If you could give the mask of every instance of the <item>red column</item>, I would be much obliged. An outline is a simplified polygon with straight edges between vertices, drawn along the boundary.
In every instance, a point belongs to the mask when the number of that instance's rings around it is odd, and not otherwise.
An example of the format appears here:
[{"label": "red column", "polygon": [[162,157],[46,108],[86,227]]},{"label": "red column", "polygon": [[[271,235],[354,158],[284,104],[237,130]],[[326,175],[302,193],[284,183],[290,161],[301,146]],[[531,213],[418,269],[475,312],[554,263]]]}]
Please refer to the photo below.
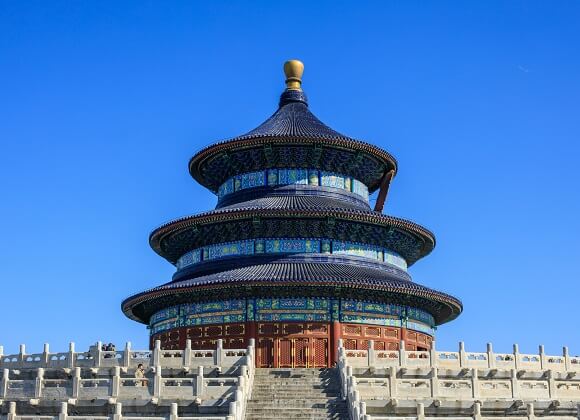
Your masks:
[{"label": "red column", "polygon": [[331,367],[337,362],[338,340],[341,338],[341,325],[339,321],[332,321],[331,328],[329,344],[328,366]]}]

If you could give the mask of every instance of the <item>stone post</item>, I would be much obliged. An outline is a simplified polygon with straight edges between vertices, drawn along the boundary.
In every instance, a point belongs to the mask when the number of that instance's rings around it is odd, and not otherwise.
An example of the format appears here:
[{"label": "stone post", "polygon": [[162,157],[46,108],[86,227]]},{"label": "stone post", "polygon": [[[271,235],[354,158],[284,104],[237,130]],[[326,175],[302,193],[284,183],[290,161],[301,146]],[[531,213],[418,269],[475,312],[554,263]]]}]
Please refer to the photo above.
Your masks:
[{"label": "stone post", "polygon": [[569,350],[567,346],[564,346],[563,349],[563,354],[565,367],[565,371],[568,372],[572,370],[570,357],[569,354]]},{"label": "stone post", "polygon": [[397,368],[394,366],[390,366],[389,369],[389,384],[390,394],[391,398],[396,398],[397,396]]},{"label": "stone post", "polygon": [[220,368],[223,362],[223,341],[222,339],[218,339],[216,349],[214,353],[214,364]]},{"label": "stone post", "polygon": [[19,349],[19,355],[18,359],[20,363],[22,363],[24,362],[26,349],[25,348],[25,344],[20,344]]},{"label": "stone post", "polygon": [[237,420],[238,418],[237,414],[236,403],[233,401],[229,403],[229,413],[227,413],[231,416],[233,416],[233,418]]},{"label": "stone post", "polygon": [[474,416],[473,414],[473,419],[476,420],[480,420],[482,419],[481,412],[481,402],[477,401],[476,401],[473,406]]},{"label": "stone post", "polygon": [[9,369],[4,368],[6,369],[3,369],[3,373],[0,390],[0,398],[5,399],[7,395],[8,384],[9,380]]},{"label": "stone post", "polygon": [[77,366],[74,370],[74,373],[72,385],[72,398],[76,398],[75,399],[79,397],[81,381],[81,368]]},{"label": "stone post", "polygon": [[191,339],[187,339],[186,341],[186,345],[184,350],[183,357],[184,358],[183,363],[184,367],[188,369],[191,365],[192,351],[191,343]]},{"label": "stone post", "polygon": [[116,403],[113,417],[113,420],[121,420],[122,418],[122,403]]},{"label": "stone post", "polygon": [[243,376],[238,376],[238,389],[245,395],[247,392],[245,380],[245,377]]},{"label": "stone post", "polygon": [[400,346],[399,351],[399,365],[402,367],[406,367],[407,365],[407,359],[406,354],[405,341],[403,340],[401,340],[399,346]]},{"label": "stone post", "polygon": [[[345,370],[346,370],[344,379],[344,383],[341,383],[342,394],[343,398],[347,398],[348,396],[348,383],[347,383],[349,379],[352,375],[352,367],[347,365]],[[342,372],[341,374],[341,379],[342,377]]]},{"label": "stone post", "polygon": [[15,401],[11,401],[9,404],[9,411],[7,416],[7,420],[16,420],[17,415],[16,414],[16,403]]},{"label": "stone post", "polygon": [[69,349],[67,357],[67,367],[71,369],[74,368],[75,360],[75,343],[73,342],[69,342]]},{"label": "stone post", "polygon": [[497,366],[496,365],[495,355],[494,355],[492,343],[487,343],[487,351],[488,365],[489,369],[493,369]]},{"label": "stone post", "polygon": [[471,370],[472,393],[472,395],[474,399],[478,399],[479,397],[479,384],[478,369],[475,368]]},{"label": "stone post", "polygon": [[520,356],[519,352],[519,348],[518,344],[513,344],[513,349],[514,363],[514,367],[517,371],[519,369],[520,361],[519,363]]},{"label": "stone post", "polygon": [[531,420],[536,418],[535,414],[534,407],[533,403],[528,403],[527,406],[527,413],[528,419],[530,419]]},{"label": "stone post", "polygon": [[459,357],[460,367],[467,367],[467,360],[465,352],[465,345],[463,341],[462,341],[460,342],[459,343]]},{"label": "stone post", "polygon": [[178,404],[176,403],[171,403],[169,420],[178,420]]},{"label": "stone post", "polygon": [[[357,403],[360,401],[360,395],[359,391],[355,390],[353,393],[353,404],[355,416],[353,417],[358,420],[360,417],[360,404]],[[353,378],[353,385],[355,384],[354,377]]]},{"label": "stone post", "polygon": [[520,396],[518,380],[517,375],[517,370],[515,369],[511,369],[511,375],[510,375],[512,391],[512,398],[516,399]]},{"label": "stone post", "polygon": [[437,366],[438,361],[436,347],[436,343],[437,342],[433,341],[432,342],[431,348],[429,353],[430,363],[430,367],[434,368],[435,367]]},{"label": "stone post", "polygon": [[554,377],[552,369],[548,369],[545,373],[548,383],[549,398],[553,399],[556,398],[556,386]]},{"label": "stone post", "polygon": [[123,354],[123,365],[125,368],[129,368],[131,363],[131,342],[127,341],[125,345],[125,348]]},{"label": "stone post", "polygon": [[359,414],[361,418],[362,417],[366,416],[366,403],[364,401],[360,401],[359,406],[360,406],[360,410]]},{"label": "stone post", "polygon": [[237,412],[239,418],[241,419],[243,414],[242,403],[243,405],[243,396],[242,391],[238,389],[238,390],[235,391],[235,396],[234,400],[236,404],[236,414]]},{"label": "stone post", "polygon": [[158,398],[161,396],[162,388],[161,366],[156,366],[154,378],[154,396]]},{"label": "stone post", "polygon": [[248,340],[248,350],[251,354],[250,355],[250,359],[251,363],[248,363],[248,367],[249,366],[251,365],[253,369],[255,366],[255,355],[256,353],[255,340],[256,339],[252,338]]},{"label": "stone post", "polygon": [[43,349],[43,353],[42,358],[43,365],[48,367],[50,361],[49,344],[50,343],[44,343]]},{"label": "stone post", "polygon": [[38,368],[37,372],[37,376],[35,380],[35,398],[41,398],[42,394],[43,383],[44,377],[44,369],[42,368]]},{"label": "stone post", "polygon": [[95,345],[96,347],[94,365],[95,367],[99,367],[101,366],[102,358],[102,343],[101,341],[97,341],[97,342]]},{"label": "stone post", "polygon": [[196,390],[195,392],[197,397],[199,398],[203,395],[204,391],[204,370],[203,366],[198,366],[197,370],[196,381]]},{"label": "stone post", "polygon": [[153,352],[153,366],[157,366],[156,367],[161,365],[160,360],[161,362],[161,344],[160,340],[155,340],[155,342]]},{"label": "stone post", "polygon": [[374,367],[376,358],[375,357],[374,340],[369,340],[368,342],[367,359],[367,363],[369,368]]},{"label": "stone post", "polygon": [[439,392],[438,370],[438,369],[434,367],[432,367],[431,370],[431,376],[430,380],[431,384],[431,396],[432,398],[436,398],[438,396]]},{"label": "stone post", "polygon": [[547,361],[545,353],[544,345],[539,345],[539,353],[541,368],[543,370],[547,368]]},{"label": "stone post", "polygon": [[60,412],[58,416],[58,420],[67,420],[68,414],[68,403],[66,402],[61,402],[61,407]]},{"label": "stone post", "polygon": [[425,420],[425,413],[424,404],[422,403],[418,403],[417,406],[417,420]]},{"label": "stone post", "polygon": [[120,393],[121,384],[120,371],[120,367],[115,365],[112,380],[111,393],[111,397],[115,398],[119,397]]}]

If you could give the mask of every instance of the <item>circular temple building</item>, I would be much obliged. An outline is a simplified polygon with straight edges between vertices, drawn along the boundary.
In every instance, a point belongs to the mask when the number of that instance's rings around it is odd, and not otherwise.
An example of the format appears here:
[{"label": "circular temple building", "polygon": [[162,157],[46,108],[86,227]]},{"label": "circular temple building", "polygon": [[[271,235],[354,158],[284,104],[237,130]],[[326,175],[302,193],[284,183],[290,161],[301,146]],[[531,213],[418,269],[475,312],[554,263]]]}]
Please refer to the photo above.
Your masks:
[{"label": "circular temple building", "polygon": [[[425,350],[431,348],[436,327],[457,317],[462,312],[462,303],[456,298],[413,282],[407,268],[434,250],[435,238],[430,231],[412,222],[381,214],[389,186],[397,171],[397,161],[387,151],[341,134],[322,123],[309,109],[307,99],[301,87],[302,63],[293,59],[284,65],[287,89],[281,94],[278,110],[260,126],[245,134],[204,148],[191,158],[188,171],[196,181],[217,195],[218,201],[214,210],[168,222],[150,233],[150,246],[177,269],[170,282],[127,298],[121,305],[128,318],[149,325],[151,345],[157,339],[165,349],[184,348],[189,338],[193,348],[214,348],[218,339],[222,339],[225,348],[242,348],[254,337],[256,345],[257,367],[326,367],[334,364],[338,339],[342,339],[346,349],[366,349],[369,340],[374,340],[376,349],[398,349],[402,339],[408,350]],[[369,206],[369,194],[378,191],[375,209]]]}]

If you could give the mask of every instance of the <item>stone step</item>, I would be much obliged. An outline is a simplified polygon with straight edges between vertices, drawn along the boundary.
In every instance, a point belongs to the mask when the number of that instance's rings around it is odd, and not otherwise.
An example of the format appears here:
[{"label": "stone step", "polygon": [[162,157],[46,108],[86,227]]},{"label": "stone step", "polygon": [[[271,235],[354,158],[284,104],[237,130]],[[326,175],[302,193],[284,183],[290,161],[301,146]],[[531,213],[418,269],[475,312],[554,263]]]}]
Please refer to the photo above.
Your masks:
[{"label": "stone step", "polygon": [[281,398],[277,396],[277,398],[272,398],[272,395],[266,395],[260,396],[252,395],[252,399],[248,402],[255,403],[261,403],[265,402],[270,403],[277,402],[279,399],[281,404],[288,404],[291,402],[299,402],[322,403],[338,403],[344,401],[339,397],[316,396],[298,397],[292,397],[290,396]]},{"label": "stone step", "polygon": [[260,387],[264,388],[269,387],[269,388],[274,387],[292,389],[296,389],[301,387],[305,387],[315,389],[325,389],[329,387],[336,389],[340,389],[340,385],[333,383],[299,383],[293,382],[289,383],[283,382],[282,383],[270,382],[265,383],[257,381],[254,381],[254,387]]},{"label": "stone step", "polygon": [[[316,420],[314,419],[344,420],[348,420],[349,416],[345,414],[340,413],[338,414],[331,414],[319,416],[307,416],[301,418]],[[277,416],[266,416],[259,414],[257,415],[246,415],[245,420],[279,420],[281,419],[286,420],[292,420],[287,417]]]},{"label": "stone step", "polygon": [[253,395],[267,394],[288,395],[297,395],[305,393],[314,395],[325,394],[330,394],[328,393],[337,394],[341,391],[337,389],[328,389],[320,388],[316,389],[312,388],[298,388],[294,389],[281,387],[257,387],[252,390]]},{"label": "stone step", "polygon": [[281,391],[276,392],[268,391],[255,391],[255,389],[252,393],[252,398],[259,399],[264,399],[269,397],[271,399],[275,398],[287,400],[288,399],[299,399],[318,398],[323,397],[334,398],[338,398],[341,394],[337,392],[328,391],[324,391],[314,392],[306,390],[298,392],[290,393],[285,392]]},{"label": "stone step", "polygon": [[262,409],[258,410],[246,409],[246,416],[254,416],[258,415],[269,416],[277,416],[281,418],[287,418],[291,419],[300,417],[304,418],[304,417],[308,418],[311,416],[315,416],[325,418],[330,414],[343,414],[347,411],[342,412],[338,412],[330,410],[322,409],[311,409],[297,408],[293,409],[289,408],[282,409],[278,408],[272,409]]},{"label": "stone step", "polygon": [[320,420],[327,419],[348,420],[347,404],[340,397],[340,379],[335,369],[305,369],[271,368],[269,369],[257,369],[255,373],[252,395],[246,408],[246,419],[275,420],[307,419]]},{"label": "stone step", "polygon": [[[317,415],[311,415],[307,414],[304,416],[299,417],[299,418],[315,420],[349,420],[349,415],[340,413],[339,414]],[[292,419],[287,417],[281,416],[272,416],[259,414],[257,415],[246,415],[245,419],[248,420],[290,420]],[[291,418],[296,418],[295,416]]]},{"label": "stone step", "polygon": [[260,403],[256,402],[247,405],[248,409],[250,408],[255,409],[274,409],[281,406],[292,408],[305,408],[328,409],[333,409],[341,407],[341,403],[333,402],[328,402],[313,400],[304,400],[300,401],[294,400],[283,400],[275,399],[270,401],[264,401]]},{"label": "stone step", "polygon": [[255,378],[255,381],[262,383],[300,383],[321,384],[326,384],[335,382],[330,378],[326,379],[318,378],[277,378],[266,377],[262,378]]}]

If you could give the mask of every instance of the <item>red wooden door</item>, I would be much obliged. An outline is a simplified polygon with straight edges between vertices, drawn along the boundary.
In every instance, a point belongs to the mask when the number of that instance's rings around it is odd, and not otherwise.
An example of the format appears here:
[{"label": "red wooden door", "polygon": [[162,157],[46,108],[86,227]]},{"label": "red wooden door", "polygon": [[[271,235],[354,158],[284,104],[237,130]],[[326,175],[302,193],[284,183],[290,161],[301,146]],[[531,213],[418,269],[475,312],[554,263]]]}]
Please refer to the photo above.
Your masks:
[{"label": "red wooden door", "polygon": [[278,367],[293,367],[292,358],[293,360],[293,340],[285,338],[281,338],[277,340],[278,342]]},{"label": "red wooden door", "polygon": [[310,367],[326,367],[328,363],[328,339],[324,338],[314,338],[312,341],[312,350],[311,352],[312,356],[310,362]]},{"label": "red wooden door", "polygon": [[273,339],[269,338],[259,338],[258,343],[256,354],[256,363],[257,367],[273,367],[274,356],[273,352],[274,348],[273,343]]},{"label": "red wooden door", "polygon": [[309,339],[307,338],[298,338],[293,340],[293,367],[308,367]]}]

